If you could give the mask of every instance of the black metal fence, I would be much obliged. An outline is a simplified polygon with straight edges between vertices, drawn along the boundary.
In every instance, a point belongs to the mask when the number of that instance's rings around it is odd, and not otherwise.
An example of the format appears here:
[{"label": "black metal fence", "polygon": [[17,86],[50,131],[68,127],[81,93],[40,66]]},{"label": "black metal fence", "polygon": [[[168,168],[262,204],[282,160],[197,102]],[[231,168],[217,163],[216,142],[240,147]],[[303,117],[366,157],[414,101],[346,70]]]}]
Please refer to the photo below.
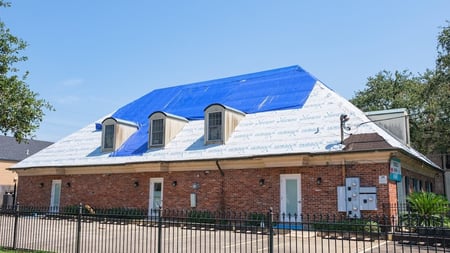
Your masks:
[{"label": "black metal fence", "polygon": [[[199,252],[415,252],[450,252],[450,230],[447,217],[423,217],[416,215],[376,216],[353,219],[345,216],[313,214],[309,215],[288,215],[275,213],[269,210],[265,213],[231,212],[216,212],[193,210],[145,210],[129,208],[99,209],[80,205],[61,208],[38,208],[17,206],[0,210],[0,246],[7,249],[20,250],[37,250],[45,252]],[[436,221],[436,223],[423,223],[426,219]]]}]

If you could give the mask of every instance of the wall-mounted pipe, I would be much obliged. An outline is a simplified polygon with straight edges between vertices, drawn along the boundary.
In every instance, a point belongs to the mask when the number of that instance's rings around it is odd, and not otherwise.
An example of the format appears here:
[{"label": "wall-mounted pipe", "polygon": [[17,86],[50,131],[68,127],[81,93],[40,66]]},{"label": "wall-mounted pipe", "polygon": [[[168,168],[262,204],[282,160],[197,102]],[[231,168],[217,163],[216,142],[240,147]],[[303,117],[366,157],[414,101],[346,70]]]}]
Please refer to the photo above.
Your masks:
[{"label": "wall-mounted pipe", "polygon": [[216,160],[216,164],[219,171],[222,176],[224,176],[224,173],[219,163],[219,160]]}]

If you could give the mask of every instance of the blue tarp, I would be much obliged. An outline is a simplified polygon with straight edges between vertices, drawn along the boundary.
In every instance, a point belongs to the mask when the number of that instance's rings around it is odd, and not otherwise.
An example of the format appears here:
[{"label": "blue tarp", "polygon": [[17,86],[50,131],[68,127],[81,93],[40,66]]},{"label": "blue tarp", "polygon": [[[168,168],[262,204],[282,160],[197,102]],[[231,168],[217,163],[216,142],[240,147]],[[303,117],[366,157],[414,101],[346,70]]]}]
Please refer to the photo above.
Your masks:
[{"label": "blue tarp", "polygon": [[204,110],[209,104],[218,103],[236,109],[245,113],[255,113],[276,110],[301,108],[308,97],[317,79],[298,66],[288,67],[232,77],[172,87],[157,89],[126,105],[115,112],[112,117],[137,123],[141,128],[132,136],[115,152],[110,156],[119,156],[140,155],[146,151],[148,139],[148,116],[157,110],[183,117],[189,120],[198,120],[204,118]]}]

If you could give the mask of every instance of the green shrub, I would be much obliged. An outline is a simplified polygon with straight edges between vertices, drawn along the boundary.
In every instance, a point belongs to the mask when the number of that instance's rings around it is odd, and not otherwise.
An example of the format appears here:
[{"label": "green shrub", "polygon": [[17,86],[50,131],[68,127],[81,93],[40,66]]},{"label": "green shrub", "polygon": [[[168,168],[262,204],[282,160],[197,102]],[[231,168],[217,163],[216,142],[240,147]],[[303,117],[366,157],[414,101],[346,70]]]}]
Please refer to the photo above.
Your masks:
[{"label": "green shrub", "polygon": [[407,202],[410,209],[407,213],[400,215],[400,221],[402,225],[412,227],[449,227],[450,221],[448,216],[447,216],[450,210],[450,205],[447,199],[443,196],[430,192],[414,192],[407,197]]},{"label": "green shrub", "polygon": [[261,226],[261,224],[266,222],[266,215],[261,213],[252,213],[248,215],[247,220],[245,225],[250,226]]},{"label": "green shrub", "polygon": [[357,232],[361,232],[363,231],[368,232],[372,232],[379,231],[379,226],[377,222],[361,219],[351,219],[347,220],[333,221],[326,220],[312,223],[314,229],[326,231],[336,231]]},{"label": "green shrub", "polygon": [[215,223],[215,219],[213,214],[209,211],[203,211],[191,210],[187,215],[187,221],[193,223],[204,223],[213,224]]},{"label": "green shrub", "polygon": [[377,233],[381,232],[381,230],[380,226],[377,222],[373,221],[369,221],[365,224],[364,229],[364,231],[370,233]]}]

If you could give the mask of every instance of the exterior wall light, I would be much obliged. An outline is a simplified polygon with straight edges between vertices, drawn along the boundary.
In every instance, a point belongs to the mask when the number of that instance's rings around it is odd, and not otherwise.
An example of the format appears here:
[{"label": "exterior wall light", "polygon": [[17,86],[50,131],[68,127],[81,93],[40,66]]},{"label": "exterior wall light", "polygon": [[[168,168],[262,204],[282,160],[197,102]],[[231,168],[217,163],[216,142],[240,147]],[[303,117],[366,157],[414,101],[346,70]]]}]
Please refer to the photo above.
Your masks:
[{"label": "exterior wall light", "polygon": [[172,186],[174,187],[177,186],[177,181],[176,180],[172,182]]},{"label": "exterior wall light", "polygon": [[66,185],[67,187],[71,187],[71,183],[69,182],[67,182]]},{"label": "exterior wall light", "polygon": [[320,177],[319,176],[316,180],[316,184],[319,185],[322,183],[322,178]]},{"label": "exterior wall light", "polygon": [[39,185],[40,188],[43,188],[44,187],[44,183],[42,181]]},{"label": "exterior wall light", "polygon": [[265,185],[265,179],[261,178],[259,181],[259,185],[261,186]]},{"label": "exterior wall light", "polygon": [[139,181],[135,181],[134,183],[134,187],[138,187],[139,185]]},{"label": "exterior wall light", "polygon": [[200,184],[197,182],[195,182],[192,186],[193,189],[196,190],[200,188]]}]

